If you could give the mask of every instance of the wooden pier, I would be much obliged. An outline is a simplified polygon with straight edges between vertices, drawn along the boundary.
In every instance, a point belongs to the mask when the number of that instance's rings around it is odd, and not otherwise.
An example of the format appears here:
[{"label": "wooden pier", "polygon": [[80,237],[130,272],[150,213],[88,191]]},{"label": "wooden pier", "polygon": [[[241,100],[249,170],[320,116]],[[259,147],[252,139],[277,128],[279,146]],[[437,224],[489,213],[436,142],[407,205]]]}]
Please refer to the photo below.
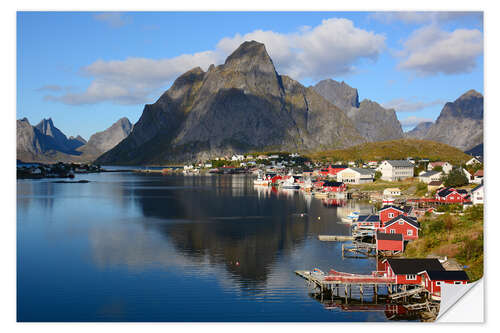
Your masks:
[{"label": "wooden pier", "polygon": [[343,242],[355,240],[353,236],[345,235],[318,235],[318,239],[321,241],[336,241]]},{"label": "wooden pier", "polygon": [[333,270],[326,274],[316,269],[312,271],[299,270],[294,272],[299,276],[303,278],[315,289],[319,289],[320,293],[332,298],[335,296],[345,298],[346,301],[354,296],[363,301],[364,296],[376,300],[380,294],[388,296],[392,300],[399,300],[406,301],[411,298],[420,297],[428,298],[428,294],[424,287],[418,286],[397,284],[396,279],[383,276],[381,272],[373,272],[369,275],[356,274],[340,272]]}]

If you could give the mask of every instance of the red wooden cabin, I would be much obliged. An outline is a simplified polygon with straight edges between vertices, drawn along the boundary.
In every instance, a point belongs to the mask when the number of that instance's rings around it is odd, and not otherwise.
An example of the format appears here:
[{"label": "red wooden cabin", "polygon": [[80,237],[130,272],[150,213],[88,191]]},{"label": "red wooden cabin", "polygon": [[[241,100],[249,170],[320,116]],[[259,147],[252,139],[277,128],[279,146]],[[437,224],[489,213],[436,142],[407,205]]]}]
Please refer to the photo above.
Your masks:
[{"label": "red wooden cabin", "polygon": [[323,176],[334,176],[339,172],[347,168],[347,166],[343,165],[330,165],[326,168],[324,168],[319,171],[319,174]]},{"label": "red wooden cabin", "polygon": [[404,251],[404,240],[402,234],[397,234],[383,233],[377,232],[376,237],[376,247],[377,251],[390,252],[394,254]]},{"label": "red wooden cabin", "polygon": [[432,258],[419,258],[411,259],[405,258],[399,259],[393,258],[383,259],[382,264],[384,277],[392,278],[396,278],[396,284],[410,284],[421,285],[423,276],[420,273],[424,271],[445,271],[444,267],[441,264],[438,259]]},{"label": "red wooden cabin", "polygon": [[422,283],[429,292],[432,298],[436,300],[441,300],[441,286],[443,283],[450,284],[468,284],[469,278],[465,271],[437,271],[427,270],[420,273],[419,274],[422,280]]},{"label": "red wooden cabin", "polygon": [[344,192],[346,189],[346,185],[342,182],[334,182],[325,181],[322,185],[322,190],[325,192]]},{"label": "red wooden cabin", "polygon": [[462,203],[470,201],[470,197],[467,192],[466,190],[457,190],[453,188],[443,188],[437,192],[435,198],[437,202],[444,203],[450,203],[448,204],[457,203]]},{"label": "red wooden cabin", "polygon": [[377,230],[384,233],[401,234],[403,235],[404,240],[408,241],[409,240],[413,240],[418,239],[418,232],[420,228],[420,225],[415,218],[410,217],[402,215],[400,215],[395,218],[386,222],[382,227]]},{"label": "red wooden cabin", "polygon": [[390,205],[383,207],[379,210],[379,215],[381,223],[383,224],[388,221],[400,215],[406,215],[405,211],[401,208],[396,206]]},{"label": "red wooden cabin", "polygon": [[360,215],[355,223],[354,221],[353,224],[354,225],[358,228],[367,228],[365,227],[376,229],[380,228],[381,226],[380,220],[378,215]]}]

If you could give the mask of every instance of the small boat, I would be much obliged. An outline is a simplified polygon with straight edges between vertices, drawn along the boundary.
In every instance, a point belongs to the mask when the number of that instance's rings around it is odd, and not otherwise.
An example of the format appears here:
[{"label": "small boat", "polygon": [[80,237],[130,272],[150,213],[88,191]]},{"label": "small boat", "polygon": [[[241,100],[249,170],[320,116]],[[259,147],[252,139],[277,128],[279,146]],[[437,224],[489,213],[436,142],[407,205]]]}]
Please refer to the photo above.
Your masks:
[{"label": "small boat", "polygon": [[346,217],[342,217],[341,220],[342,222],[347,223],[352,223],[358,220],[360,213],[361,212],[353,211]]},{"label": "small boat", "polygon": [[326,198],[330,195],[326,192],[317,191],[313,193],[316,198]]}]

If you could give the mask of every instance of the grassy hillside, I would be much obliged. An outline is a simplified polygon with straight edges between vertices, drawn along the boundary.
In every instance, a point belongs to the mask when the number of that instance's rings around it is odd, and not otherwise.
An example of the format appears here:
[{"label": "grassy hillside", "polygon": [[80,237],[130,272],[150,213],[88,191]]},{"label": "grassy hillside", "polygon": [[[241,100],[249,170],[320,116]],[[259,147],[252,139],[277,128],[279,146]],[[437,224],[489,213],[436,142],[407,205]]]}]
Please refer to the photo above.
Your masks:
[{"label": "grassy hillside", "polygon": [[[426,257],[430,255],[448,256],[450,258],[454,258],[461,264],[465,266],[465,270],[472,281],[482,278],[483,272],[483,205],[477,205],[466,210],[463,214],[457,213],[447,213],[443,215],[433,216],[426,216],[420,221],[422,230],[419,233],[419,239],[409,243],[405,251],[406,257]],[[452,206],[447,206],[447,208],[452,208]]]},{"label": "grassy hillside", "polygon": [[442,143],[432,141],[411,139],[400,139],[380,142],[372,142],[363,144],[340,150],[331,150],[307,154],[308,157],[314,160],[325,161],[354,161],[360,159],[367,161],[372,160],[395,159],[404,159],[410,156],[412,157],[427,158],[431,160],[439,160],[448,161],[454,164],[459,164],[468,160],[471,157],[458,149]]}]

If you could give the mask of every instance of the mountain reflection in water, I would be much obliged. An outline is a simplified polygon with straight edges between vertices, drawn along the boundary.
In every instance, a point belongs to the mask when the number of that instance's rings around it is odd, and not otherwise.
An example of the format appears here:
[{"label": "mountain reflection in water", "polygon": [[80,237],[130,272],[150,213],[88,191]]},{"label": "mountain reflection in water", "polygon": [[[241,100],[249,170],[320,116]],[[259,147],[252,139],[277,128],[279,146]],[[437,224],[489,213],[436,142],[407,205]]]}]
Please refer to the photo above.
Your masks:
[{"label": "mountain reflection in water", "polygon": [[270,188],[253,186],[251,177],[244,175],[225,175],[189,177],[126,173],[76,175],[76,180],[88,179],[88,184],[62,184],[39,181],[18,181],[18,262],[18,321],[318,321],[386,321],[385,314],[349,313],[332,313],[308,296],[308,287],[294,274],[295,270],[317,267],[324,270],[334,267],[340,270],[367,273],[376,268],[373,260],[341,259],[340,244],[318,242],[317,234],[348,234],[350,226],[340,223],[340,218],[353,210],[371,210],[369,205],[352,202],[329,204],[296,191],[280,191]]}]

